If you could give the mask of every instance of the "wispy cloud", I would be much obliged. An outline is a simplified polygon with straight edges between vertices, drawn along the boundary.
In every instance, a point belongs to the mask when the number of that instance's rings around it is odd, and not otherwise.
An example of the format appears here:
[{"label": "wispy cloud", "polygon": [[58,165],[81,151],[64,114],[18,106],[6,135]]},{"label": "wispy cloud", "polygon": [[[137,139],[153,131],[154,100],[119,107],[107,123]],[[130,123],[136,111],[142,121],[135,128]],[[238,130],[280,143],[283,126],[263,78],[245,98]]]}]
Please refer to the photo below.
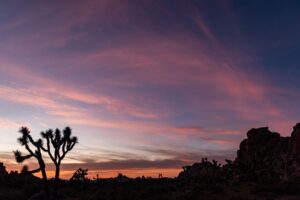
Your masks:
[{"label": "wispy cloud", "polygon": [[24,122],[17,122],[14,120],[10,119],[6,119],[0,118],[0,128],[3,129],[9,129],[14,130],[18,129],[21,125],[24,125]]}]

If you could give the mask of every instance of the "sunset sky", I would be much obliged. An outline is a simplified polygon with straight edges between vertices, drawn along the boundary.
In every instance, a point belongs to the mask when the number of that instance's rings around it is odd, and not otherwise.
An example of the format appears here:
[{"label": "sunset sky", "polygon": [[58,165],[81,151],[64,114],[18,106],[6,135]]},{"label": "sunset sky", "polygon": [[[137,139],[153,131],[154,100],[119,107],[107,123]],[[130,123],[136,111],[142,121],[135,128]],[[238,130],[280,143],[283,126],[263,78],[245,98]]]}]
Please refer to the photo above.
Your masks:
[{"label": "sunset sky", "polygon": [[[234,158],[240,141],[245,138],[247,130],[253,127],[269,126],[271,130],[279,132],[283,135],[289,135],[294,125],[300,121],[300,66],[300,1],[275,1],[185,0],[160,0],[36,1],[17,1],[11,0],[2,2],[0,8],[0,162],[4,162],[9,170],[18,170],[23,166],[15,162],[12,151],[18,149],[26,152],[17,142],[18,131],[21,126],[28,126],[32,131],[34,137],[38,138],[40,132],[51,128],[70,126],[74,135],[78,136],[79,142],[64,161],[62,177],[67,178],[79,167],[91,169],[91,177],[98,173],[102,177],[109,177],[121,172],[129,176],[157,176],[159,172],[166,176],[176,176],[182,166],[196,162],[205,156],[221,161],[225,158]],[[27,163],[34,168],[34,159]],[[49,171],[54,169],[48,166]]]}]

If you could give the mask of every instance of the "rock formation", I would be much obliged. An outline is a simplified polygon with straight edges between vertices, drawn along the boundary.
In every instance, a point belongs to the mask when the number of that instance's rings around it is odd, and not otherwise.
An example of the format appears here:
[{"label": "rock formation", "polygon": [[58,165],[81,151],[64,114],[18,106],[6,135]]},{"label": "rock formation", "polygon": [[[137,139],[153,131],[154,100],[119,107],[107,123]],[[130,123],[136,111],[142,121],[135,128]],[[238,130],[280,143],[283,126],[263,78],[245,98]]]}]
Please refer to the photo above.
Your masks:
[{"label": "rock formation", "polygon": [[[254,128],[247,132],[247,138],[243,140],[240,144],[236,159],[233,161],[226,160],[227,164],[222,166],[221,174],[219,173],[223,178],[232,180],[245,181],[272,181],[295,178],[296,177],[300,177],[300,123],[294,126],[294,129],[290,137],[283,137],[278,133],[270,131],[268,127]],[[194,165],[185,167],[183,172],[180,173],[180,177],[186,176],[191,177],[195,177],[202,173],[203,169],[200,164],[194,164]],[[210,165],[207,165],[210,171]]]},{"label": "rock formation", "polygon": [[240,143],[240,147],[237,153],[237,157],[235,161],[237,168],[240,172],[240,178],[249,180],[250,179],[254,180],[267,179],[286,179],[294,177],[300,176],[300,124],[297,124],[294,129],[290,137],[281,137],[278,133],[272,132],[266,127],[255,129],[251,129],[247,134],[247,138]]},{"label": "rock formation", "polygon": [[294,128],[294,129],[291,135],[289,147],[290,153],[295,155],[299,155],[300,153],[300,123],[298,123]]}]

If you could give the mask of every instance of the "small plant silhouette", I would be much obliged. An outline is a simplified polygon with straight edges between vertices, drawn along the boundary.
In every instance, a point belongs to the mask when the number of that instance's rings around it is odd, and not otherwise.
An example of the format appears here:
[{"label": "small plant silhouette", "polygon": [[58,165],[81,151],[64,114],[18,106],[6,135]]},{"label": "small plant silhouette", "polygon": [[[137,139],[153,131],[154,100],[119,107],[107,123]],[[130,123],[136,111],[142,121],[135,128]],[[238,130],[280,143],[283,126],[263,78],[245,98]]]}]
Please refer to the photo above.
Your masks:
[{"label": "small plant silhouette", "polygon": [[75,172],[70,180],[70,181],[79,182],[84,182],[82,183],[86,182],[86,178],[87,180],[86,176],[88,175],[88,169],[84,169],[80,168],[79,169],[75,171]]},{"label": "small plant silhouette", "polygon": [[14,151],[15,158],[18,163],[22,163],[25,160],[29,159],[33,157],[38,161],[39,167],[38,169],[33,170],[29,171],[26,165],[24,168],[22,169],[26,169],[27,173],[36,173],[41,171],[46,190],[47,194],[48,192],[48,185],[47,180],[46,169],[45,171],[46,166],[43,159],[41,151],[42,151],[43,146],[43,142],[40,138],[36,141],[35,142],[30,134],[30,130],[26,127],[20,127],[22,128],[18,131],[23,135],[18,139],[18,141],[21,145],[25,147],[29,154],[25,155],[21,155],[23,154],[18,150]]}]

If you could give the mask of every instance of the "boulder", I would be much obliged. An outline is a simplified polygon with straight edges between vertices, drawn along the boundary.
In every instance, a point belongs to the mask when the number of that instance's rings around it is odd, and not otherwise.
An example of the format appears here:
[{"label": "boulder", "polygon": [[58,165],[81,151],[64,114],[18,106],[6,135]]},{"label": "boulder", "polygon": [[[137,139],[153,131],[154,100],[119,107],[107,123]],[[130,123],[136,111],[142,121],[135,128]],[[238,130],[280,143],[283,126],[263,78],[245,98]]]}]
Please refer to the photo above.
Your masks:
[{"label": "boulder", "polygon": [[254,128],[247,132],[247,138],[240,143],[236,159],[233,161],[225,161],[228,163],[221,167],[212,162],[207,161],[207,159],[203,159],[201,163],[196,163],[190,166],[183,167],[183,171],[179,174],[178,178],[193,179],[224,180],[253,181],[255,182],[260,181],[272,181],[295,178],[300,178],[300,122],[294,126],[293,132],[290,137],[282,137],[279,133],[270,131],[268,127]]},{"label": "boulder", "polygon": [[290,149],[289,149],[291,154],[298,155],[300,154],[300,123],[299,123],[294,126],[293,131],[291,135],[290,142]]},{"label": "boulder", "polygon": [[239,170],[240,178],[248,180],[250,179],[255,181],[268,179],[272,180],[277,179],[288,179],[288,178],[300,176],[300,124],[297,124],[294,129],[290,137],[283,137],[279,134],[275,132],[271,132],[267,127],[258,128],[249,130],[247,134],[247,139],[243,140],[240,144],[240,148],[237,152],[237,157],[234,161],[237,167],[237,170]]}]

